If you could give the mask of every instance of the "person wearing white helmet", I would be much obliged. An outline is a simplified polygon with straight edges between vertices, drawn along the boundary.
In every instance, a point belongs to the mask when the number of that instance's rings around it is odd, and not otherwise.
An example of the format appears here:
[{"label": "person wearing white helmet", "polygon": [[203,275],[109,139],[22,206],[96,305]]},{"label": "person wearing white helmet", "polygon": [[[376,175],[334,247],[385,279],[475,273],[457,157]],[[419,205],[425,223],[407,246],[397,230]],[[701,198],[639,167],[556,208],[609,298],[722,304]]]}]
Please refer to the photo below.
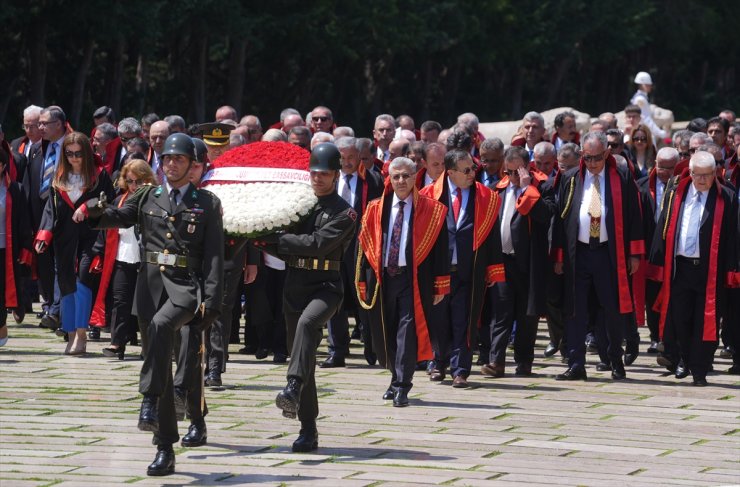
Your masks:
[{"label": "person wearing white helmet", "polygon": [[648,96],[653,87],[653,83],[649,73],[642,71],[635,76],[634,83],[638,85],[638,89],[631,99],[629,103],[639,106],[641,110],[641,115],[642,121],[651,131],[654,137],[665,138],[668,134],[656,124],[652,117]]}]

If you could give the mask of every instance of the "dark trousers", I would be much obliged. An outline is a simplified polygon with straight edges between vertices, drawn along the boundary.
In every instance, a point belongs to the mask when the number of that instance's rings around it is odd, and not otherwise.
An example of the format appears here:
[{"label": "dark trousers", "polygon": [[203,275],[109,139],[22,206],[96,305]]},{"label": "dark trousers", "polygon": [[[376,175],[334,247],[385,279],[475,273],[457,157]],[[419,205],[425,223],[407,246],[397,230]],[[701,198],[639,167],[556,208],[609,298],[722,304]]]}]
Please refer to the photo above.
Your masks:
[{"label": "dark trousers", "polygon": [[291,358],[286,376],[299,378],[303,384],[298,415],[299,420],[306,422],[314,421],[318,416],[318,403],[315,379],[316,357],[316,350],[322,338],[324,325],[330,317],[335,314],[342,301],[342,295],[328,290],[322,290],[314,295],[302,312],[285,312],[285,318],[288,336],[288,344],[291,350]]},{"label": "dark trousers", "polygon": [[656,342],[660,341],[659,332],[660,313],[653,310],[653,305],[660,291],[662,283],[648,279],[646,279],[645,293],[646,313],[646,319],[650,334],[650,340]]},{"label": "dark trousers", "polygon": [[257,332],[259,347],[277,353],[287,354],[286,333],[286,327],[283,313],[282,300],[286,271],[271,268],[267,266],[261,266],[254,282],[246,287],[250,320]]},{"label": "dark trousers", "polygon": [[514,340],[514,359],[517,364],[531,365],[534,359],[534,348],[536,337],[538,317],[528,315],[527,310],[529,291],[529,276],[518,270],[514,256],[504,256],[505,282],[499,282],[494,285],[494,320],[490,330],[491,348],[489,359],[489,363],[505,364],[506,352],[514,321],[518,324]]},{"label": "dark trousers", "polygon": [[203,333],[198,326],[199,317],[195,317],[187,326],[183,326],[175,335],[175,348],[177,352],[177,365],[173,382],[174,386],[187,391],[186,413],[192,422],[202,421],[208,411],[203,392],[203,377],[202,356],[204,352],[203,343]]},{"label": "dark trousers", "polygon": [[599,308],[603,311],[605,333],[607,341],[606,352],[611,363],[618,363],[622,361],[623,352],[622,347],[625,325],[625,316],[619,313],[615,271],[612,268],[608,247],[604,245],[592,249],[587,245],[578,243],[576,251],[575,276],[574,316],[566,321],[566,332],[570,367],[585,366],[585,340],[589,319],[589,294],[593,288]]},{"label": "dark trousers", "polygon": [[154,435],[154,444],[163,445],[175,443],[179,438],[174,408],[174,391],[172,373],[172,357],[176,332],[194,318],[193,311],[174,305],[165,294],[161,305],[150,322],[140,322],[141,329],[146,333],[148,345],[140,375],[140,394],[159,396],[159,432]]},{"label": "dark trousers", "polygon": [[[681,359],[691,372],[694,378],[705,378],[711,364],[718,341],[718,336],[713,337],[713,341],[703,341],[703,334],[707,279],[706,270],[677,256],[674,277],[671,284],[671,293],[669,307],[669,311]],[[719,328],[719,320],[717,319],[717,331]]]},{"label": "dark trousers", "polygon": [[242,274],[241,269],[224,271],[223,303],[221,313],[218,318],[212,324],[206,334],[206,349],[208,360],[208,366],[209,370],[219,370],[225,373],[226,363],[228,356],[228,348],[231,334],[232,314],[233,308],[236,300],[236,296],[239,291]]},{"label": "dark trousers", "polygon": [[110,307],[111,343],[118,346],[124,346],[131,338],[135,337],[138,327],[136,318],[131,314],[133,303],[139,264],[132,264],[119,261],[115,261],[114,267],[111,279],[109,295],[110,299]]},{"label": "dark trousers", "polygon": [[491,330],[494,318],[493,311],[494,310],[495,294],[494,286],[487,288],[481,313],[480,324],[478,337],[479,357],[480,360],[487,361],[489,357],[491,349]]},{"label": "dark trousers", "polygon": [[547,288],[546,307],[547,311],[546,318],[550,342],[560,349],[561,353],[566,349],[564,340],[565,336],[565,331],[564,320],[562,311],[563,299],[564,280],[563,275],[557,275],[551,267],[547,272]]},{"label": "dark trousers", "polygon": [[[5,295],[6,285],[5,281],[6,273],[5,259],[6,249],[1,247],[0,252],[0,276],[3,276],[0,279],[0,328],[5,327],[7,322],[7,312]],[[6,216],[10,219],[10,214]]]},{"label": "dark trousers", "polygon": [[453,272],[451,276],[451,291],[447,299],[446,317],[449,321],[449,357],[450,371],[453,377],[460,375],[466,378],[469,376],[472,366],[472,352],[469,342],[469,332],[468,327],[470,316],[471,283],[460,280],[458,274]]},{"label": "dark trousers", "polygon": [[349,353],[349,348],[350,340],[348,319],[351,314],[358,319],[356,311],[356,295],[354,287],[354,259],[343,259],[341,266],[342,280],[344,288],[344,301],[342,306],[337,310],[336,314],[329,319],[327,323],[328,350],[330,355],[338,357],[346,357]]},{"label": "dark trousers", "polygon": [[401,273],[392,277],[386,271],[384,275],[383,288],[383,305],[387,350],[387,363],[392,375],[391,385],[395,387],[411,388],[416,364],[417,352],[417,339],[415,326],[413,292],[411,269],[405,266]]},{"label": "dark trousers", "polygon": [[60,306],[61,294],[58,283],[56,279],[56,272],[53,246],[49,246],[44,253],[37,254],[37,265],[41,294],[43,301],[42,306],[45,311],[52,315],[60,316]]},{"label": "dark trousers", "polygon": [[729,344],[733,349],[733,364],[740,364],[740,289],[731,289],[727,290],[728,302],[727,316],[723,319],[723,332],[727,334]]}]

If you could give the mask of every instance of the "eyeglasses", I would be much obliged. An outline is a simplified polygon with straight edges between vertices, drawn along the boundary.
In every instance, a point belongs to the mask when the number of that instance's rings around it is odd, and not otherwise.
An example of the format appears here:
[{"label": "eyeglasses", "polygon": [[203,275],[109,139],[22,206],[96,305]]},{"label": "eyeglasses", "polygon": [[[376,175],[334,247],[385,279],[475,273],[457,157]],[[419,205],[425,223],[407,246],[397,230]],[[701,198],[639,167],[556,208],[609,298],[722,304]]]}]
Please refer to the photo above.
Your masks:
[{"label": "eyeglasses", "polygon": [[646,142],[647,140],[647,138],[645,137],[633,137],[632,141],[633,140],[635,142]]},{"label": "eyeglasses", "polygon": [[473,166],[465,168],[464,170],[456,169],[458,168],[453,168],[452,170],[459,172],[465,175],[468,175],[476,170],[476,166],[474,164]]},{"label": "eyeglasses", "polygon": [[413,176],[412,175],[407,173],[402,173],[398,174],[391,175],[391,179],[395,181],[405,180],[409,179]]},{"label": "eyeglasses", "polygon": [[82,158],[84,155],[83,151],[65,151],[65,154],[67,158]]},{"label": "eyeglasses", "polygon": [[593,162],[597,162],[603,159],[605,155],[605,153],[601,153],[603,154],[595,155],[590,155],[584,154],[583,157],[584,162],[588,163]]},{"label": "eyeglasses", "polygon": [[621,147],[622,144],[618,142],[608,142],[608,147],[611,149],[616,149],[620,147]]},{"label": "eyeglasses", "polygon": [[679,155],[681,159],[685,159],[690,157],[691,156],[691,152],[687,151],[683,152],[679,152]]},{"label": "eyeglasses", "polygon": [[690,172],[692,178],[697,179],[706,179],[713,178],[715,174],[713,173],[715,172],[699,174],[701,173],[696,173],[692,171],[691,174]]},{"label": "eyeglasses", "polygon": [[39,121],[38,123],[38,127],[42,127],[59,122],[62,122],[59,120],[52,120],[48,121]]},{"label": "eyeglasses", "polygon": [[125,179],[125,182],[129,185],[133,185],[133,184],[137,185],[141,185],[143,182],[143,180],[141,179]]},{"label": "eyeglasses", "polygon": [[325,116],[313,116],[312,119],[312,121],[317,122],[324,122],[330,120],[330,118]]},{"label": "eyeglasses", "polygon": [[37,123],[35,124],[23,124],[22,126],[24,130],[31,130],[39,127],[39,124]]},{"label": "eyeglasses", "polygon": [[124,142],[124,144],[135,138],[136,136],[127,137],[123,136],[119,136],[120,139],[123,144]]}]

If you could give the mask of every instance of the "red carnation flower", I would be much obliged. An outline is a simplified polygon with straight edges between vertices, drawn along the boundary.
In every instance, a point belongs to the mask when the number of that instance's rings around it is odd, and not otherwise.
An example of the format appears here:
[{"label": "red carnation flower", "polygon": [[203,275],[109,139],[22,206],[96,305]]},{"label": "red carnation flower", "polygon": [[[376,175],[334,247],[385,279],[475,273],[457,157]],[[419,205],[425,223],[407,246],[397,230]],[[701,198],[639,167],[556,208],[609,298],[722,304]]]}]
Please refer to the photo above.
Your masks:
[{"label": "red carnation flower", "polygon": [[227,167],[252,167],[275,168],[287,168],[308,171],[310,154],[307,150],[293,144],[285,142],[260,142],[253,143],[239,146],[224,153],[213,162],[214,168]]}]

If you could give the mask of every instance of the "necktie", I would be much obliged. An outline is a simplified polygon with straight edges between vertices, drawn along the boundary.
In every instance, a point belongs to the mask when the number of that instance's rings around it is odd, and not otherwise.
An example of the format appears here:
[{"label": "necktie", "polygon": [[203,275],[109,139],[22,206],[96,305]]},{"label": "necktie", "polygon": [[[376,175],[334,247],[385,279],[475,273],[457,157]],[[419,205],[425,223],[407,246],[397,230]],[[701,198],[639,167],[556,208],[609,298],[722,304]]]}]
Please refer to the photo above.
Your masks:
[{"label": "necktie", "polygon": [[689,257],[696,254],[698,241],[700,217],[701,215],[701,201],[702,193],[697,192],[695,196],[689,219],[688,230],[685,243],[685,252]]},{"label": "necktie", "polygon": [[352,178],[352,174],[347,174],[349,175],[345,175],[345,183],[342,192],[341,196],[348,204],[352,205],[351,196],[351,191],[350,182]]},{"label": "necktie", "polygon": [[174,212],[177,207],[179,203],[179,199],[180,191],[179,189],[173,189],[171,193],[170,192],[172,212],[173,211]]},{"label": "necktie", "polygon": [[41,199],[47,198],[49,193],[52,177],[56,167],[58,142],[51,143],[51,149],[44,161],[39,195]]},{"label": "necktie", "polygon": [[529,158],[530,162],[531,161],[533,160],[533,156],[534,152],[533,150],[528,150]]},{"label": "necktie", "polygon": [[597,244],[599,243],[600,239],[601,201],[602,203],[601,197],[600,178],[598,175],[594,175],[590,201],[588,213],[591,217],[590,228],[589,233],[590,239],[595,239]]},{"label": "necktie", "polygon": [[505,254],[513,254],[514,252],[513,243],[511,235],[511,220],[512,220],[516,203],[517,194],[517,188],[513,188],[512,190],[507,192],[507,193],[501,225],[502,225],[502,252]]},{"label": "necktie", "polygon": [[160,158],[155,155],[156,163],[157,163],[156,174],[159,185],[164,184],[165,180],[165,175],[163,170],[163,166],[161,158]]},{"label": "necktie", "polygon": [[453,216],[455,223],[457,223],[461,207],[461,202],[462,198],[461,189],[458,187],[455,192],[455,198],[452,203]]},{"label": "necktie", "polygon": [[404,216],[404,211],[405,201],[398,201],[399,208],[392,228],[387,267],[387,272],[392,276],[399,274],[399,269],[398,265],[401,239],[401,234]]}]

